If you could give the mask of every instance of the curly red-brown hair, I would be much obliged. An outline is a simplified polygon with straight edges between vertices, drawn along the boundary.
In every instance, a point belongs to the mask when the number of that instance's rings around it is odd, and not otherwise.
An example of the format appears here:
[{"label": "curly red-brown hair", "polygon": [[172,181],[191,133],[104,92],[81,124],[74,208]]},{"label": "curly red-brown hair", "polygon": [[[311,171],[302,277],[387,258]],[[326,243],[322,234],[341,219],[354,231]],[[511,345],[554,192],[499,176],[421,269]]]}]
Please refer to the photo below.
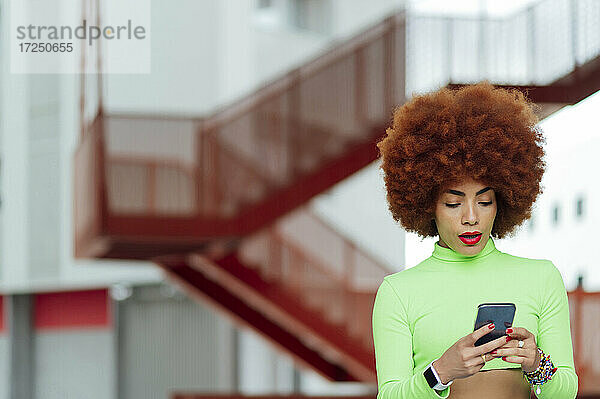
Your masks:
[{"label": "curly red-brown hair", "polygon": [[514,234],[515,227],[531,217],[532,205],[543,190],[540,184],[546,167],[542,145],[546,142],[542,132],[537,125],[538,119],[534,112],[535,106],[519,91],[496,88],[487,81],[453,90],[443,88],[435,92],[416,96],[394,110],[392,127],[387,128],[385,137],[377,143],[386,187],[388,204],[393,217],[405,230],[416,233],[422,237],[433,237],[439,234],[434,220],[435,207],[439,194],[453,183],[469,177],[492,187],[496,193],[497,213],[491,233],[493,237],[500,238]]}]

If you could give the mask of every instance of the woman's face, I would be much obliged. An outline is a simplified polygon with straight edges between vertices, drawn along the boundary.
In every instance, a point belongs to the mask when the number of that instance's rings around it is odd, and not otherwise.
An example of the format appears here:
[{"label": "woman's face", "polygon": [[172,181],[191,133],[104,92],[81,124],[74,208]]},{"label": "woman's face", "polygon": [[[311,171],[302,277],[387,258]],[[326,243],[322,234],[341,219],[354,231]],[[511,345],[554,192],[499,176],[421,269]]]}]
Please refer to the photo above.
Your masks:
[{"label": "woman's face", "polygon": [[[439,245],[453,250],[464,255],[476,255],[483,249],[489,238],[497,212],[497,207],[495,193],[493,189],[480,182],[474,180],[469,177],[462,181],[451,185],[441,193],[436,204],[435,219],[439,235]],[[460,239],[466,233],[475,233],[480,235],[473,239],[466,238]]]}]

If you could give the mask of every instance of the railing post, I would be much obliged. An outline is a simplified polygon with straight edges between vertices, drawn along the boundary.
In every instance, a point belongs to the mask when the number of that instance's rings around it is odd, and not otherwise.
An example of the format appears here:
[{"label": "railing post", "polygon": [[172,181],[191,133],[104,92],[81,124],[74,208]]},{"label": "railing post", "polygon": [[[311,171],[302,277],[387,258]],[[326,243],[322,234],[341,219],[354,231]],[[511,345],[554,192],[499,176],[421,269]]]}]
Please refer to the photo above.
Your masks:
[{"label": "railing post", "polygon": [[344,317],[347,323],[351,320],[353,309],[356,304],[350,301],[355,296],[353,295],[355,267],[356,267],[355,260],[356,246],[351,242],[344,242],[344,264],[343,293],[343,297]]},{"label": "railing post", "polygon": [[155,162],[153,162],[148,165],[147,176],[147,190],[146,188],[147,196],[147,200],[148,214],[156,214],[156,170],[157,166]]},{"label": "railing post", "polygon": [[486,50],[485,41],[485,29],[487,22],[485,19],[486,14],[482,6],[479,12],[479,17],[477,26],[478,32],[478,36],[477,51],[478,55],[477,64],[477,80],[480,80],[486,75],[485,70],[485,48]]},{"label": "railing post", "polygon": [[[81,51],[80,64],[80,96],[79,100],[80,110],[80,141],[83,140],[84,136],[86,133],[87,127],[85,115],[86,84],[87,74],[85,70],[86,60],[86,49],[84,46],[84,50]],[[81,21],[85,20],[87,17],[86,1],[82,1],[82,10]]]},{"label": "railing post", "polygon": [[[298,254],[293,248],[288,245],[285,246],[287,252],[288,258],[290,275],[290,279],[293,289],[296,294],[300,294],[303,290],[303,274],[301,269],[300,271],[300,265],[303,261],[302,257],[297,256]],[[283,247],[283,241],[282,244]]]},{"label": "railing post", "polygon": [[384,103],[385,114],[387,115],[391,112],[394,105],[395,79],[396,74],[395,45],[395,20],[393,16],[386,19],[387,28],[384,34]]},{"label": "railing post", "polygon": [[527,10],[527,21],[526,25],[528,29],[527,30],[527,83],[531,84],[535,84],[536,82],[535,74],[536,70],[535,53],[536,48],[535,43],[535,11],[533,6],[529,6]]},{"label": "railing post", "polygon": [[354,256],[356,252],[356,246],[351,242],[344,242],[344,277],[343,279],[345,288],[350,291],[353,286],[355,269],[356,264]]},{"label": "railing post", "polygon": [[206,212],[204,192],[205,193],[204,175],[205,167],[205,155],[204,155],[206,136],[203,128],[203,124],[201,121],[194,129],[196,137],[195,166],[195,210],[198,217]]},{"label": "railing post", "polygon": [[571,17],[570,21],[571,43],[572,48],[573,68],[576,69],[579,65],[577,54],[578,38],[578,11],[577,0],[571,0],[569,4]]},{"label": "railing post", "polygon": [[277,187],[285,184],[287,177],[285,174],[285,149],[284,149],[282,137],[285,133],[282,132],[282,119],[280,114],[269,114],[268,119],[268,124],[267,128],[269,137],[273,144],[270,154],[270,161],[267,168],[268,174],[276,183]]},{"label": "railing post", "polygon": [[452,75],[453,67],[453,22],[453,18],[447,16],[446,21],[446,34],[447,38],[446,49],[446,60],[448,72],[447,78],[448,82],[453,83]]},{"label": "railing post", "polygon": [[357,124],[361,127],[367,118],[366,113],[366,93],[365,89],[366,85],[365,78],[365,51],[364,46],[361,46],[355,50],[354,55],[355,74],[354,79],[355,88],[354,103],[354,112]]},{"label": "railing post", "polygon": [[269,277],[278,282],[282,280],[282,247],[281,242],[276,234],[276,230],[273,224],[268,229],[269,257],[268,261],[269,267]]},{"label": "railing post", "polygon": [[107,171],[109,167],[107,163],[108,159],[106,152],[106,133],[105,118],[103,114],[99,114],[97,118],[98,127],[94,127],[97,136],[96,145],[96,169],[96,177],[98,186],[97,199],[100,211],[100,228],[103,228],[109,216],[109,201],[107,179]]},{"label": "railing post", "polygon": [[[396,61],[395,66],[394,90],[395,96],[393,100],[393,105],[405,103],[406,97],[406,83],[407,65],[406,61],[407,57],[407,12],[398,13],[394,18],[394,34],[395,38],[394,52],[393,56]],[[401,41],[397,38],[401,32]]]},{"label": "railing post", "polygon": [[285,131],[280,129],[280,134],[284,135],[285,148],[287,167],[287,180],[292,179],[296,174],[296,169],[299,158],[298,154],[297,135],[302,133],[297,131],[296,126],[302,118],[300,87],[300,73],[298,69],[295,69],[288,74],[290,80],[289,84],[287,121]]},{"label": "railing post", "polygon": [[[586,367],[583,360],[582,351],[582,336],[584,325],[582,317],[582,303],[585,295],[583,288],[582,278],[581,275],[578,279],[578,284],[573,293],[574,294],[575,302],[574,316],[575,336],[573,342],[575,356],[574,357],[576,361],[578,374],[584,376]],[[578,392],[582,392],[585,377],[578,379]]]},{"label": "railing post", "polygon": [[203,189],[205,193],[204,197],[206,200],[205,209],[207,216],[219,216],[220,193],[219,192],[219,151],[217,143],[216,133],[216,128],[212,128],[204,132],[205,138],[204,142],[205,146],[203,156],[206,161],[202,162],[204,167],[201,172],[205,178],[203,181]]},{"label": "railing post", "polygon": [[[102,55],[100,41],[97,45],[97,68],[98,68],[96,76],[97,81],[98,99],[98,109],[100,112],[103,108],[103,78],[104,72],[102,69]],[[100,4],[101,0],[94,0],[96,4],[96,22],[97,26],[101,26],[101,19]]]}]

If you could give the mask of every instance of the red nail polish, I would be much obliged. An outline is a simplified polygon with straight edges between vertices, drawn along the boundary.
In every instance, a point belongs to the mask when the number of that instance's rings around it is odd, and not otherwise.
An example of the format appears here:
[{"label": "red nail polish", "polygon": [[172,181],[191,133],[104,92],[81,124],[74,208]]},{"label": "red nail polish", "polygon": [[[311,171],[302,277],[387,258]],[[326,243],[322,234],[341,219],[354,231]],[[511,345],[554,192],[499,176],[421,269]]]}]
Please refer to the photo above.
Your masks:
[{"label": "red nail polish", "polygon": [[493,323],[489,325],[488,328],[490,329],[494,329],[495,327],[495,326]]},{"label": "red nail polish", "polygon": [[493,350],[492,352],[491,350],[491,354],[496,354],[497,352],[497,350]]},{"label": "red nail polish", "polygon": [[506,337],[506,342],[509,342],[511,339],[511,337],[509,336]]},{"label": "red nail polish", "polygon": [[506,356],[503,356],[502,358],[505,362],[506,360]]},{"label": "red nail polish", "polygon": [[506,333],[513,333],[513,329],[512,328],[508,328],[507,330],[506,328]]}]

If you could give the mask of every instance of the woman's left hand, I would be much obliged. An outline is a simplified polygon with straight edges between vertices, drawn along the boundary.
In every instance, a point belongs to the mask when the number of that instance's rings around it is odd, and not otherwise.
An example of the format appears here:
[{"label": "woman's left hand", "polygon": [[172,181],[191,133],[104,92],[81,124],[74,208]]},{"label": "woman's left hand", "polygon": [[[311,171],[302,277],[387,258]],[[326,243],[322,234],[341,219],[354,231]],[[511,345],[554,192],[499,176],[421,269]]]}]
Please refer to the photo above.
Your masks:
[{"label": "woman's left hand", "polygon": [[[534,335],[526,329],[521,327],[514,327],[507,329],[507,335],[511,338],[506,344],[494,351],[490,352],[494,357],[501,357],[506,362],[521,364],[522,371],[529,372],[536,370],[539,365],[540,357]],[[523,346],[519,349],[518,344],[519,339],[524,342]]]}]

